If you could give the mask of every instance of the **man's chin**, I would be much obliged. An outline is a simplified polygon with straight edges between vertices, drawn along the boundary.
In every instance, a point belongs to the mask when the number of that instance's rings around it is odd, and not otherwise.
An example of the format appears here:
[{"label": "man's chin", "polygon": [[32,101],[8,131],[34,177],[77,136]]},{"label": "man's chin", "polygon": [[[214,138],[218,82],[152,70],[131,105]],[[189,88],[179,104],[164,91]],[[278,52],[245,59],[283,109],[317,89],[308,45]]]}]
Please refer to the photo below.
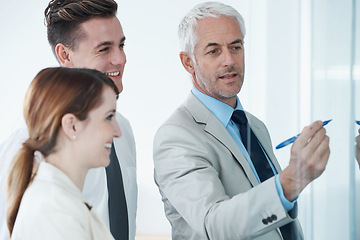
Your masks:
[{"label": "man's chin", "polygon": [[117,87],[120,94],[123,90],[123,86],[122,83],[120,84],[115,84]]},{"label": "man's chin", "polygon": [[123,90],[123,86],[121,77],[120,79],[115,77],[110,77],[113,82],[114,82],[117,87],[119,91],[120,94]]},{"label": "man's chin", "polygon": [[231,91],[222,92],[220,93],[223,98],[226,99],[230,99],[236,97],[238,93],[239,93],[241,88],[239,88],[239,89]]}]

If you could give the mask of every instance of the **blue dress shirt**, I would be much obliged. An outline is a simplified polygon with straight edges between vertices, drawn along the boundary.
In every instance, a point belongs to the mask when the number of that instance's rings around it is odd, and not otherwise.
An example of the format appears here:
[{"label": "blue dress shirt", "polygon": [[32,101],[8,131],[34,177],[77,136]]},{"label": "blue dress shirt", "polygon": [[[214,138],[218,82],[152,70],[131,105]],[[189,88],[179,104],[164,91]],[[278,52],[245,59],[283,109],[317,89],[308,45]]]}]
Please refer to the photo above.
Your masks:
[{"label": "blue dress shirt", "polygon": [[[192,93],[218,118],[218,119],[226,129],[234,140],[246,159],[260,184],[260,180],[254,166],[248,153],[241,140],[241,137],[238,126],[231,119],[232,114],[236,110],[240,110],[244,111],[242,106],[238,97],[237,98],[237,102],[235,110],[229,105],[221,101],[207,95],[201,92],[193,86]],[[281,200],[282,204],[287,211],[289,211],[295,206],[296,198],[292,203],[285,198],[282,187],[280,183],[279,176],[275,168],[266,153],[265,155],[274,173],[277,191]]]}]

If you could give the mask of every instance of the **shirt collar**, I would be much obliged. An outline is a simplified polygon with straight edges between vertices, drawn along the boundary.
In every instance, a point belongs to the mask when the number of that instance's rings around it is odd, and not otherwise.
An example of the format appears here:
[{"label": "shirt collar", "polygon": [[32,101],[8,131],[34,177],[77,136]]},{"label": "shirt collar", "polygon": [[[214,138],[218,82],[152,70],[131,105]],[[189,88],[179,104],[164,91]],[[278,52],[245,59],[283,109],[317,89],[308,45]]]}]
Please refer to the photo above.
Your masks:
[{"label": "shirt collar", "polygon": [[236,107],[234,110],[232,107],[225,103],[219,100],[209,96],[201,92],[197,89],[194,86],[192,89],[192,93],[212,112],[219,120],[223,125],[226,128],[229,123],[230,120],[232,115],[235,110],[240,110],[244,111],[243,107],[242,106],[238,97],[236,97],[237,101]]}]

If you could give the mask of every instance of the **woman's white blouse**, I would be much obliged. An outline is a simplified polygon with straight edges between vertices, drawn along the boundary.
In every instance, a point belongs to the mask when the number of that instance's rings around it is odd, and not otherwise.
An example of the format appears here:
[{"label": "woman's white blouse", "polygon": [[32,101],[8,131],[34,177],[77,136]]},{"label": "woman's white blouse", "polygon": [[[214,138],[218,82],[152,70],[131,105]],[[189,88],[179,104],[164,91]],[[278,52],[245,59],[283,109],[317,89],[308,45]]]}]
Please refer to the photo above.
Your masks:
[{"label": "woman's white blouse", "polygon": [[110,239],[114,239],[108,229],[100,218],[86,201],[82,193],[68,177],[61,171],[52,165],[44,162],[41,162],[37,173],[32,183],[26,191],[21,202],[11,239],[51,239],[82,240],[97,239],[101,240]]}]

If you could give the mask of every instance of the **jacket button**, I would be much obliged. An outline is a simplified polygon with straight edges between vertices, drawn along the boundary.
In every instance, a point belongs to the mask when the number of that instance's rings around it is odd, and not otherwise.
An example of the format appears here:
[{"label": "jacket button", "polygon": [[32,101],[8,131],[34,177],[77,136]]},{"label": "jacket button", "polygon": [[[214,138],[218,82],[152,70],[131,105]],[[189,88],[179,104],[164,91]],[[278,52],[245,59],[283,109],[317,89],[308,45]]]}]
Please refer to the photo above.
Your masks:
[{"label": "jacket button", "polygon": [[273,221],[276,221],[277,220],[277,216],[273,214],[271,217]]},{"label": "jacket button", "polygon": [[266,225],[268,224],[268,220],[266,218],[261,221]]},{"label": "jacket button", "polygon": [[268,217],[267,220],[267,221],[271,223],[273,221],[272,217]]}]

